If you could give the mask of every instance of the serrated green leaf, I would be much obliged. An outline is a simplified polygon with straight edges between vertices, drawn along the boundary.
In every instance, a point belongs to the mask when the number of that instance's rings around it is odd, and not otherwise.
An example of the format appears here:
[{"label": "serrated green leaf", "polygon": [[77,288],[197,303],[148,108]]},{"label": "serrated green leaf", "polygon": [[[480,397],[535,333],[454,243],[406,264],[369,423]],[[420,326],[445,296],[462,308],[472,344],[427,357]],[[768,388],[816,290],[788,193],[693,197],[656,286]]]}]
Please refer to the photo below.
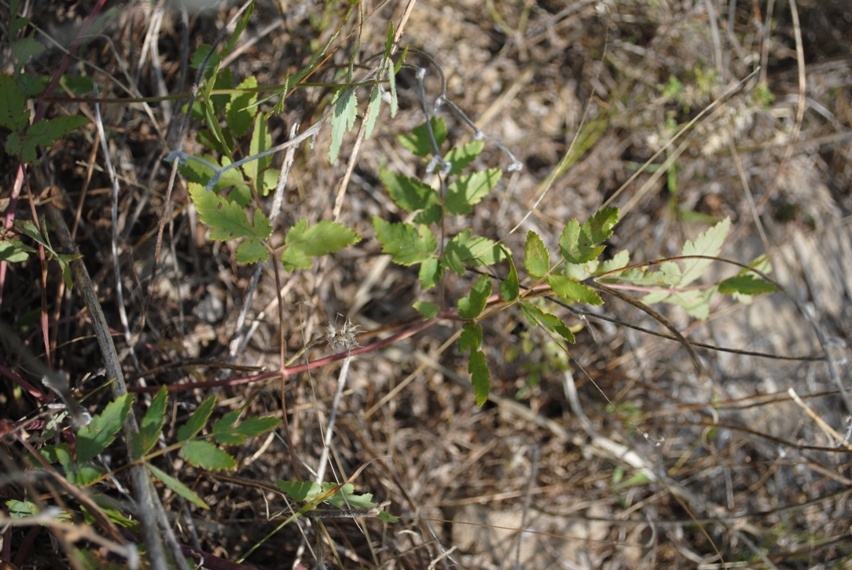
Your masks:
[{"label": "serrated green leaf", "polygon": [[[704,232],[694,241],[687,241],[683,249],[682,256],[698,255],[716,257],[720,253],[731,226],[731,218],[726,218]],[[714,261],[707,259],[692,259],[683,261],[683,269],[681,278],[677,285],[680,288],[693,282],[702,276]]]},{"label": "serrated green leaf", "polygon": [[184,425],[179,428],[177,434],[177,441],[182,442],[187,440],[198,434],[207,422],[216,404],[216,396],[210,396],[196,409]]},{"label": "serrated green leaf", "polygon": [[618,219],[619,212],[617,208],[605,208],[596,213],[581,226],[576,220],[570,220],[563,231],[559,242],[562,256],[568,263],[581,264],[595,259],[604,251],[604,246],[597,245],[609,238]]},{"label": "serrated green leaf", "polygon": [[534,231],[529,231],[526,239],[524,264],[529,275],[537,279],[545,276],[550,269],[550,262],[549,253],[544,243],[538,235]]},{"label": "serrated green leaf", "polygon": [[421,266],[419,272],[419,280],[423,290],[427,290],[435,286],[440,280],[442,275],[443,269],[438,259],[433,257],[430,257],[421,262]]},{"label": "serrated green leaf", "polygon": [[17,132],[10,133],[6,143],[6,150],[11,154],[19,156],[22,162],[33,163],[38,159],[37,147],[48,148],[56,141],[71,132],[89,123],[88,118],[81,116],[63,116],[39,121],[29,127],[23,135]]},{"label": "serrated green leaf", "polygon": [[221,53],[221,57],[224,58],[228,56],[234,49],[239,39],[246,28],[254,10],[254,2],[251,2],[241,16],[234,28],[233,32],[228,39],[223,45]]},{"label": "serrated green leaf", "polygon": [[482,406],[487,402],[490,391],[490,374],[487,365],[486,359],[482,351],[475,351],[470,354],[468,370],[471,375],[471,381],[473,385],[477,406]]},{"label": "serrated green leaf", "polygon": [[429,228],[424,225],[414,226],[410,224],[388,222],[377,216],[373,216],[373,225],[377,238],[382,245],[382,251],[390,255],[395,263],[407,266],[428,260],[437,249],[437,240]]},{"label": "serrated green leaf", "polygon": [[769,282],[751,275],[742,275],[726,279],[719,284],[719,292],[725,294],[732,294],[736,293],[748,295],[757,295],[779,291],[778,287]]},{"label": "serrated green leaf", "polygon": [[81,463],[88,461],[102,452],[113,442],[123,423],[130,409],[133,399],[132,394],[125,394],[107,405],[101,414],[94,416],[88,425],[80,428],[77,433],[76,449],[77,461]]},{"label": "serrated green leaf", "polygon": [[246,438],[240,435],[232,433],[239,418],[239,411],[230,411],[214,423],[211,432],[215,440],[219,443],[229,445],[239,445],[245,442]]},{"label": "serrated green leaf", "polygon": [[344,134],[353,128],[357,114],[357,98],[355,89],[344,89],[336,95],[335,99],[332,104],[333,108],[331,119],[331,144],[328,155],[329,160],[332,164],[336,162],[342,142]]},{"label": "serrated green leaf", "polygon": [[575,340],[574,336],[569,327],[562,322],[559,318],[554,315],[545,312],[536,306],[530,303],[522,301],[520,305],[522,313],[533,326],[541,326],[559,335],[568,342],[573,344]]},{"label": "serrated green leaf", "polygon": [[483,328],[477,323],[470,322],[463,325],[463,329],[458,341],[458,347],[460,351],[479,351],[483,341]]},{"label": "serrated green leaf", "polygon": [[[22,131],[28,126],[30,115],[26,103],[26,99],[18,84],[12,76],[7,74],[0,74],[0,126],[15,132]],[[10,155],[18,153],[10,151]]]},{"label": "serrated green leaf", "polygon": [[233,433],[241,435],[247,438],[257,436],[270,431],[276,428],[281,423],[280,419],[272,417],[250,417],[241,422],[233,428]]},{"label": "serrated green leaf", "polygon": [[502,170],[494,168],[478,172],[458,177],[446,188],[445,205],[449,212],[462,215],[471,213],[473,206],[480,202],[498,183],[502,175]]},{"label": "serrated green leaf", "polygon": [[323,490],[322,486],[317,483],[309,481],[287,481],[279,479],[275,481],[275,485],[279,489],[290,499],[297,502],[309,502],[314,500],[322,494]]},{"label": "serrated green leaf", "polygon": [[452,165],[449,175],[454,175],[458,174],[467,166],[474,161],[484,148],[484,141],[474,141],[463,145],[461,148],[454,148],[445,155],[444,160],[448,162]]},{"label": "serrated green leaf", "polygon": [[20,70],[29,60],[29,59],[42,53],[48,48],[33,37],[28,36],[14,40],[10,42],[10,48],[12,60],[16,62],[15,69]]},{"label": "serrated green leaf", "polygon": [[493,265],[511,256],[502,246],[487,238],[472,235],[471,230],[465,230],[452,238],[448,243],[445,249],[443,260],[444,265],[459,275],[463,274],[467,266],[473,267]]},{"label": "serrated green leaf", "polygon": [[443,207],[439,204],[435,204],[421,211],[415,215],[413,222],[417,224],[426,224],[426,225],[439,223],[443,217]]},{"label": "serrated green leaf", "polygon": [[188,462],[194,466],[210,470],[214,470],[231,469],[236,467],[236,462],[232,456],[223,450],[206,441],[196,440],[189,440],[181,449],[181,453],[184,458]]},{"label": "serrated green leaf", "polygon": [[420,210],[440,204],[439,197],[433,188],[413,178],[400,175],[386,169],[382,169],[379,175],[389,195],[397,206],[409,212]]},{"label": "serrated green leaf", "polygon": [[153,465],[146,463],[145,466],[152,474],[169,488],[180,496],[199,507],[203,509],[209,509],[202,499],[195,494],[192,490],[177,479],[169,475]]},{"label": "serrated green leaf", "polygon": [[382,88],[378,84],[373,87],[365,118],[365,123],[364,132],[367,139],[371,137],[376,121],[380,111],[382,99]]},{"label": "serrated green leaf", "polygon": [[556,294],[562,298],[570,302],[578,302],[591,305],[603,305],[602,299],[595,291],[584,285],[568,277],[560,275],[550,275],[548,278],[548,283]]},{"label": "serrated green leaf", "polygon": [[520,290],[520,284],[515,264],[511,256],[507,256],[507,260],[509,265],[509,272],[505,279],[500,282],[500,293],[502,300],[509,302],[513,301],[519,296]]},{"label": "serrated green leaf", "polygon": [[490,278],[485,275],[481,275],[474,284],[469,295],[458,300],[458,313],[461,318],[468,319],[474,319],[480,315],[487,305],[487,300],[491,294],[492,286]]},{"label": "serrated green leaf", "polygon": [[133,455],[137,460],[147,454],[154,446],[159,438],[165,421],[166,407],[168,396],[167,388],[163,385],[158,391],[140,423],[140,428],[138,433],[134,434],[133,439]]},{"label": "serrated green leaf", "polygon": [[424,301],[418,301],[413,304],[413,308],[427,318],[434,318],[439,314],[440,310],[438,306],[432,303]]},{"label": "serrated green leaf", "polygon": [[[399,135],[397,138],[402,145],[417,156],[427,156],[433,153],[433,149],[426,122],[414,128],[411,134]],[[431,119],[432,130],[434,134],[435,140],[439,149],[444,144],[447,134],[446,122],[440,117],[434,115]]]},{"label": "serrated green leaf", "polygon": [[622,250],[610,259],[601,262],[594,273],[599,274],[607,273],[627,266],[630,261],[630,253],[626,250]]},{"label": "serrated green leaf", "polygon": [[285,240],[286,248],[280,258],[286,271],[293,271],[299,269],[309,269],[313,263],[312,258],[335,253],[341,249],[358,242],[360,238],[353,230],[342,224],[328,220],[324,220],[309,226],[307,220],[301,219],[287,233]]},{"label": "serrated green leaf", "polygon": [[[257,88],[257,79],[253,76],[249,76],[236,87],[238,91],[230,95],[230,99],[226,106],[226,116],[228,128],[235,137],[240,138],[245,136],[249,131],[252,125],[253,120],[258,113],[258,109],[255,105],[257,101],[257,94],[252,91],[239,92],[241,90],[249,90]],[[253,150],[250,154],[254,154]]]},{"label": "serrated green leaf", "polygon": [[199,214],[201,221],[211,229],[210,239],[221,241],[225,241],[243,237],[251,237],[258,240],[267,239],[271,233],[271,227],[266,216],[257,208],[255,212],[255,223],[253,224],[249,221],[244,208],[221,197],[213,192],[208,192],[198,184],[190,184],[189,189],[191,198]]},{"label": "serrated green leaf", "polygon": [[269,251],[264,244],[260,241],[252,238],[248,238],[237,246],[235,254],[235,258],[238,263],[245,264],[250,264],[267,261],[269,257]]}]

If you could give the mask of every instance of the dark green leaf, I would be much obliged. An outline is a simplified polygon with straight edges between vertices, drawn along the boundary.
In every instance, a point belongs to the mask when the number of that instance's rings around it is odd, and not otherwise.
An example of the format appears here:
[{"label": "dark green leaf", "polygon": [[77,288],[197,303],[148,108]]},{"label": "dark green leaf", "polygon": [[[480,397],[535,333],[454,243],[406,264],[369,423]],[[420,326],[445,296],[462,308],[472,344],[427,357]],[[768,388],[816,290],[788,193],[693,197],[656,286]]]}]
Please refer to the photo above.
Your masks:
[{"label": "dark green leaf", "polygon": [[458,341],[458,347],[460,351],[479,351],[482,344],[483,338],[483,331],[481,325],[470,322],[464,324],[463,329]]},{"label": "dark green leaf", "polygon": [[177,436],[177,440],[180,442],[188,440],[198,434],[207,422],[216,404],[216,396],[210,396],[195,410],[187,422],[178,429]]},{"label": "dark green leaf", "polygon": [[148,409],[140,422],[140,428],[138,433],[134,434],[133,441],[133,455],[137,460],[149,452],[155,445],[161,433],[165,421],[166,407],[168,397],[168,393],[166,387],[162,386],[157,393]]},{"label": "dark green leaf", "polygon": [[[249,132],[255,115],[258,114],[258,109],[255,105],[257,101],[257,94],[251,91],[245,92],[238,92],[230,94],[230,99],[226,106],[226,116],[228,127],[233,135],[238,138],[244,137]],[[255,77],[250,76],[237,86],[236,90],[245,89],[253,89],[257,87],[257,81]]]},{"label": "dark green leaf", "polygon": [[[7,74],[0,74],[0,127],[8,129],[14,132],[22,131],[28,126],[29,120],[29,113],[26,103],[26,99],[18,84],[12,76]],[[10,155],[18,153],[10,151]]]},{"label": "dark green leaf", "polygon": [[476,404],[481,407],[487,401],[490,391],[490,374],[487,365],[486,359],[482,351],[473,351],[470,355],[468,370],[471,375],[471,379],[474,389],[476,400]]},{"label": "dark green leaf", "polygon": [[377,216],[373,216],[373,224],[377,239],[382,245],[383,252],[390,254],[394,262],[406,266],[425,261],[430,258],[437,248],[437,240],[427,226],[423,225],[415,226],[404,223],[394,223],[388,222]]},{"label": "dark green leaf", "polygon": [[69,133],[87,124],[89,120],[83,116],[64,116],[51,119],[44,119],[34,124],[27,130],[25,135],[19,137],[17,133],[10,133],[6,143],[6,149],[10,154],[19,155],[23,162],[32,163],[38,159],[37,147],[48,148],[55,142]]},{"label": "dark green leaf", "polygon": [[421,224],[435,224],[441,221],[443,214],[443,207],[439,204],[435,204],[416,214],[413,220],[414,223]]},{"label": "dark green leaf", "polygon": [[[433,148],[430,140],[426,123],[424,123],[413,129],[411,135],[399,135],[397,138],[404,147],[418,156],[427,156],[433,153]],[[439,149],[445,143],[447,132],[446,125],[443,119],[434,115],[431,119],[432,127],[435,139]]]},{"label": "dark green leaf", "polygon": [[719,286],[719,292],[725,294],[731,294],[738,293],[748,295],[756,295],[776,292],[779,290],[777,286],[769,282],[751,275],[740,275],[722,281]]},{"label": "dark green leaf", "polygon": [[130,409],[133,399],[132,395],[126,393],[107,405],[101,414],[95,416],[90,424],[79,429],[77,433],[76,452],[78,462],[83,463],[95,457],[102,452],[112,443],[120,429]]},{"label": "dark green leaf", "polygon": [[500,282],[500,295],[503,300],[509,302],[514,301],[519,296],[520,286],[518,275],[514,262],[511,256],[507,256],[507,260],[509,265],[509,272],[506,278]]},{"label": "dark green leaf", "polygon": [[232,456],[223,450],[208,442],[199,440],[189,440],[181,449],[181,453],[186,460],[195,467],[199,467],[210,470],[214,470],[231,469],[236,467],[236,462]]},{"label": "dark green leaf", "polygon": [[470,295],[459,299],[458,304],[458,313],[461,318],[468,319],[474,319],[480,315],[486,306],[488,298],[491,294],[492,286],[490,278],[485,275],[481,275],[477,280],[472,287]]},{"label": "dark green leaf", "polygon": [[253,238],[248,238],[237,246],[235,254],[235,258],[238,263],[245,264],[249,264],[268,261],[269,255],[269,251],[266,247],[263,242]]},{"label": "dark green leaf", "polygon": [[440,201],[437,194],[433,188],[415,179],[394,173],[386,169],[382,169],[380,175],[387,191],[391,198],[397,206],[409,212],[425,209],[430,206],[439,205]]},{"label": "dark green leaf", "polygon": [[252,417],[246,419],[234,427],[233,433],[241,435],[245,437],[254,437],[270,431],[274,429],[281,423],[280,419],[272,417],[259,418],[257,417]]}]

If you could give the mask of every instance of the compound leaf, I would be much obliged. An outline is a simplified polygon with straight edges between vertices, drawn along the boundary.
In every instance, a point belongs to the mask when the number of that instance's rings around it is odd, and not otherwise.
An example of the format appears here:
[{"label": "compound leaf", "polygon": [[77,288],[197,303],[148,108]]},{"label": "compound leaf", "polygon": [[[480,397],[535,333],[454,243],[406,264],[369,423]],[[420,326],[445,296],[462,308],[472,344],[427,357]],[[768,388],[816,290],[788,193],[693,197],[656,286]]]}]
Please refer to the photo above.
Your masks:
[{"label": "compound leaf", "polygon": [[488,297],[491,295],[492,287],[490,278],[485,275],[481,275],[477,280],[472,287],[470,295],[459,299],[458,304],[458,312],[459,316],[465,319],[474,319],[480,315],[486,306]]},{"label": "compound leaf", "polygon": [[102,452],[113,442],[123,423],[130,409],[133,399],[132,395],[126,394],[121,396],[106,406],[101,414],[95,416],[89,424],[79,429],[77,433],[76,449],[77,459],[80,464],[95,457]]},{"label": "compound leaf", "polygon": [[498,183],[502,175],[502,170],[495,168],[484,171],[476,172],[471,174],[457,177],[447,188],[445,200],[445,206],[449,212],[462,215],[472,212],[472,206],[480,202]]},{"label": "compound leaf", "polygon": [[210,396],[196,409],[184,425],[179,428],[177,434],[177,440],[181,442],[189,439],[198,434],[207,422],[215,406],[216,400],[216,396]]},{"label": "compound leaf", "polygon": [[327,220],[320,221],[310,227],[307,220],[301,219],[287,233],[285,240],[286,248],[280,258],[286,270],[291,271],[298,269],[309,269],[313,262],[311,258],[334,253],[345,247],[360,241],[360,237],[352,230],[343,224]]},{"label": "compound leaf", "polygon": [[434,189],[416,179],[394,173],[386,169],[381,169],[380,176],[389,195],[397,206],[409,212],[425,209],[432,206],[441,204],[438,196]]}]

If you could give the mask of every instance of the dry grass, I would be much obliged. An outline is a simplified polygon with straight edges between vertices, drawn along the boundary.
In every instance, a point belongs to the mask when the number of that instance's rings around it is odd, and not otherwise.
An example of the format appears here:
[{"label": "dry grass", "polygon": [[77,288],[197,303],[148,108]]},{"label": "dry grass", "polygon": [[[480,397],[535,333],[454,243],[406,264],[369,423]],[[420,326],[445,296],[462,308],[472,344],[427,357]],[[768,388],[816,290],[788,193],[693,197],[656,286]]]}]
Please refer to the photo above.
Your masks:
[{"label": "dry grass", "polygon": [[[390,526],[375,518],[295,521],[258,547],[245,563],[258,568],[302,567],[381,568],[841,568],[852,563],[849,442],[850,419],[818,340],[823,335],[838,376],[847,383],[852,291],[852,193],[852,76],[847,32],[851,11],[843,2],[696,2],[419,1],[405,21],[406,2],[363,2],[332,44],[336,50],[311,80],[332,82],[360,38],[358,64],[382,50],[389,20],[403,24],[403,43],[431,52],[448,78],[448,96],[516,154],[526,168],[461,224],[518,249],[530,228],[554,244],[567,218],[585,219],[607,201],[624,212],[607,252],[629,249],[637,262],[672,255],[706,226],[694,219],[732,217],[735,228],[723,255],[744,263],[766,252],[789,296],[775,294],[747,306],[718,302],[706,322],[691,322],[675,311],[666,312],[691,341],[773,355],[766,357],[699,348],[709,378],[698,379],[682,346],[629,326],[661,331],[659,323],[614,298],[586,318],[565,311],[568,323],[584,325],[569,358],[516,313],[503,312],[484,323],[494,396],[480,409],[466,383],[466,361],[445,343],[457,331],[451,322],[353,359],[335,428],[326,480],[352,481],[401,519]],[[176,95],[175,101],[102,105],[109,151],[119,175],[118,260],[134,354],[120,324],[112,259],[111,184],[94,128],[69,135],[26,173],[27,190],[35,197],[54,184],[63,191],[64,214],[96,285],[130,387],[236,377],[249,373],[223,367],[253,270],[235,264],[233,247],[208,241],[179,180],[169,197],[169,166],[161,159],[179,143],[197,153],[196,123],[177,141],[179,113],[192,78],[184,51],[212,41],[238,8],[220,5],[187,14],[138,1],[108,14],[97,36],[83,46],[72,72],[92,75],[105,97]],[[366,241],[282,282],[283,320],[278,319],[274,271],[265,267],[247,313],[256,327],[236,363],[278,370],[280,337],[289,357],[349,317],[369,333],[415,318],[416,272],[387,264],[371,234],[370,216],[397,214],[376,177],[384,164],[413,175],[424,171],[393,139],[422,121],[410,76],[402,75],[400,116],[382,116],[376,135],[362,145],[339,218]],[[210,555],[205,567],[228,568],[288,516],[285,499],[268,489],[276,479],[307,477],[320,458],[339,367],[333,364],[279,383],[219,388],[217,414],[244,408],[247,415],[287,417],[289,429],[233,450],[240,467],[226,476],[198,471],[171,454],[156,463],[194,489],[212,508],[204,512],[157,488],[179,543]],[[89,319],[74,291],[65,291],[54,266],[43,285],[36,260],[7,268],[0,315],[34,351],[45,355],[38,312],[48,315],[52,363],[86,393],[80,379],[103,366]],[[254,74],[260,85],[276,84],[304,66],[341,23],[342,3],[315,4],[260,1],[230,67],[238,80]],[[314,149],[297,151],[280,224],[330,218],[352,147],[347,137],[339,164],[328,165],[326,129]],[[3,562],[22,569],[75,566],[69,545],[95,550],[91,539],[51,525],[9,528],[1,536]],[[79,517],[80,499],[48,477],[27,481],[22,444],[10,432],[3,438],[3,500],[33,498],[68,509],[87,533],[109,535],[102,525]],[[29,15],[45,34],[66,48],[95,3],[42,3]],[[282,115],[269,124],[276,142],[285,140],[292,125],[308,126],[322,114],[326,89],[296,89]],[[0,390],[4,425],[11,428],[33,405],[5,379]],[[110,496],[132,517],[123,473],[79,494]],[[180,423],[211,391],[195,390],[172,394],[170,416]],[[65,53],[56,46],[28,63],[30,73],[50,76]],[[92,102],[56,100],[50,113],[94,115]],[[167,220],[154,287],[149,288],[158,225]],[[3,198],[12,186],[17,163],[4,156]],[[315,360],[332,352],[320,341],[299,358]],[[101,390],[85,401],[92,411],[101,409],[110,396]],[[448,299],[457,299],[469,282],[456,280],[447,289]],[[492,147],[482,162],[505,167],[505,158]],[[451,122],[452,139],[470,137],[461,124]],[[111,469],[123,465],[123,451],[104,459]],[[676,130],[700,115],[698,122],[672,143]],[[547,183],[566,155],[571,167]],[[26,199],[15,214],[30,217]],[[5,353],[4,366],[21,364]],[[775,99],[756,97],[764,87]],[[758,75],[741,83],[762,62]]]}]

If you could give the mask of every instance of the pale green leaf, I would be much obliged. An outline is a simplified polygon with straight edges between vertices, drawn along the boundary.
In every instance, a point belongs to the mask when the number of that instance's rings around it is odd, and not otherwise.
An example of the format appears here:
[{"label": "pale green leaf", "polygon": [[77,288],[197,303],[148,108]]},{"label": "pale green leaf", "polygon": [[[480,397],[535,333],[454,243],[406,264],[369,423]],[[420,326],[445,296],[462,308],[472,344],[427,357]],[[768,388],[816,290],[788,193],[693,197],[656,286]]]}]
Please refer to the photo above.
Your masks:
[{"label": "pale green leaf", "polygon": [[445,155],[444,160],[452,165],[449,175],[454,175],[458,174],[467,166],[474,161],[484,148],[484,141],[474,141],[464,145],[459,148],[454,148]]},{"label": "pale green leaf", "polygon": [[210,470],[214,470],[231,469],[236,467],[236,462],[232,456],[223,450],[206,441],[196,440],[189,440],[181,449],[181,453],[185,460],[194,466]]},{"label": "pale green leaf", "polygon": [[285,240],[286,248],[280,257],[286,271],[292,271],[298,269],[309,269],[313,262],[312,258],[334,253],[345,247],[358,242],[360,238],[354,231],[342,224],[328,220],[324,220],[310,226],[307,220],[301,219],[287,233]]},{"label": "pale green leaf", "polygon": [[423,290],[427,290],[435,286],[440,280],[442,275],[443,269],[438,259],[433,257],[430,257],[421,262],[421,266],[419,272],[419,280]]},{"label": "pale green leaf", "polygon": [[596,213],[580,227],[576,220],[570,220],[563,231],[559,242],[563,258],[569,263],[580,264],[596,259],[603,252],[604,246],[598,245],[607,239],[612,235],[613,229],[618,220],[619,212],[617,208],[604,208]]},{"label": "pale green leaf", "polygon": [[365,125],[364,129],[365,138],[370,138],[372,134],[381,106],[382,96],[382,91],[381,86],[377,85],[373,87],[365,118]]},{"label": "pale green leaf", "polygon": [[413,308],[427,318],[434,318],[439,314],[440,310],[438,306],[432,303],[424,301],[418,301],[413,304]]},{"label": "pale green leaf", "polygon": [[203,509],[209,509],[202,499],[189,488],[177,479],[169,475],[163,471],[147,462],[145,466],[152,474],[174,492],[188,501]]},{"label": "pale green leaf", "polygon": [[622,250],[610,259],[601,262],[594,272],[596,274],[601,274],[620,269],[627,266],[630,261],[630,253],[626,250]]},{"label": "pale green leaf", "polygon": [[474,319],[482,313],[486,306],[487,302],[492,290],[492,286],[490,278],[486,275],[482,275],[477,280],[472,287],[470,295],[461,298],[458,302],[458,313],[461,318],[468,319]]},{"label": "pale green leaf", "polygon": [[578,302],[591,305],[602,305],[603,301],[595,291],[584,285],[568,277],[560,275],[550,275],[548,278],[548,283],[556,294],[565,300],[571,302]]},{"label": "pale green leaf", "polygon": [[81,463],[88,461],[104,451],[114,440],[116,435],[121,429],[124,421],[130,409],[133,399],[132,394],[125,394],[107,405],[101,414],[96,415],[88,425],[79,429],[77,433],[76,449],[77,461]]},{"label": "pale green leaf", "polygon": [[198,434],[207,422],[216,404],[216,396],[210,396],[196,409],[184,425],[179,428],[177,434],[177,440],[180,442],[188,440]]},{"label": "pale green leaf", "polygon": [[357,114],[357,98],[355,89],[344,89],[338,93],[332,104],[333,108],[331,119],[331,144],[328,155],[329,160],[332,164],[336,162],[342,142],[344,134],[353,128]]},{"label": "pale green leaf", "polygon": [[[731,218],[726,218],[704,232],[694,241],[687,241],[681,253],[685,256],[697,255],[715,257],[720,253],[731,226]],[[705,259],[690,259],[683,261],[682,276],[677,286],[681,287],[686,286],[701,277],[713,262],[713,260]]]},{"label": "pale green leaf", "polygon": [[154,446],[159,438],[165,421],[166,409],[168,394],[166,387],[162,386],[158,391],[140,423],[140,428],[138,433],[134,434],[133,439],[133,454],[135,458],[139,459],[148,453]]},{"label": "pale green leaf", "polygon": [[373,216],[373,224],[377,239],[382,245],[383,252],[390,255],[395,263],[408,266],[425,261],[430,258],[437,248],[437,240],[428,227],[424,225],[414,226],[410,224],[388,222],[377,216]]},{"label": "pale green leaf", "polygon": [[446,188],[445,205],[449,212],[462,215],[471,213],[473,206],[480,202],[498,183],[502,175],[502,170],[494,168],[478,172],[458,177]]},{"label": "pale green leaf", "polygon": [[250,236],[256,239],[267,239],[271,233],[271,228],[267,219],[258,208],[255,213],[256,225],[250,222],[243,207],[225,199],[213,192],[208,192],[198,184],[189,184],[190,197],[197,208],[201,222],[211,228],[210,239],[223,241]]},{"label": "pale green leaf", "polygon": [[526,239],[524,264],[527,271],[531,276],[537,279],[545,276],[550,269],[550,261],[548,251],[544,243],[538,235],[534,231],[529,231]]},{"label": "pale green leaf", "polygon": [[389,60],[387,62],[387,73],[390,96],[390,108],[391,118],[395,118],[398,111],[398,99],[395,80],[395,70],[393,61]]}]

